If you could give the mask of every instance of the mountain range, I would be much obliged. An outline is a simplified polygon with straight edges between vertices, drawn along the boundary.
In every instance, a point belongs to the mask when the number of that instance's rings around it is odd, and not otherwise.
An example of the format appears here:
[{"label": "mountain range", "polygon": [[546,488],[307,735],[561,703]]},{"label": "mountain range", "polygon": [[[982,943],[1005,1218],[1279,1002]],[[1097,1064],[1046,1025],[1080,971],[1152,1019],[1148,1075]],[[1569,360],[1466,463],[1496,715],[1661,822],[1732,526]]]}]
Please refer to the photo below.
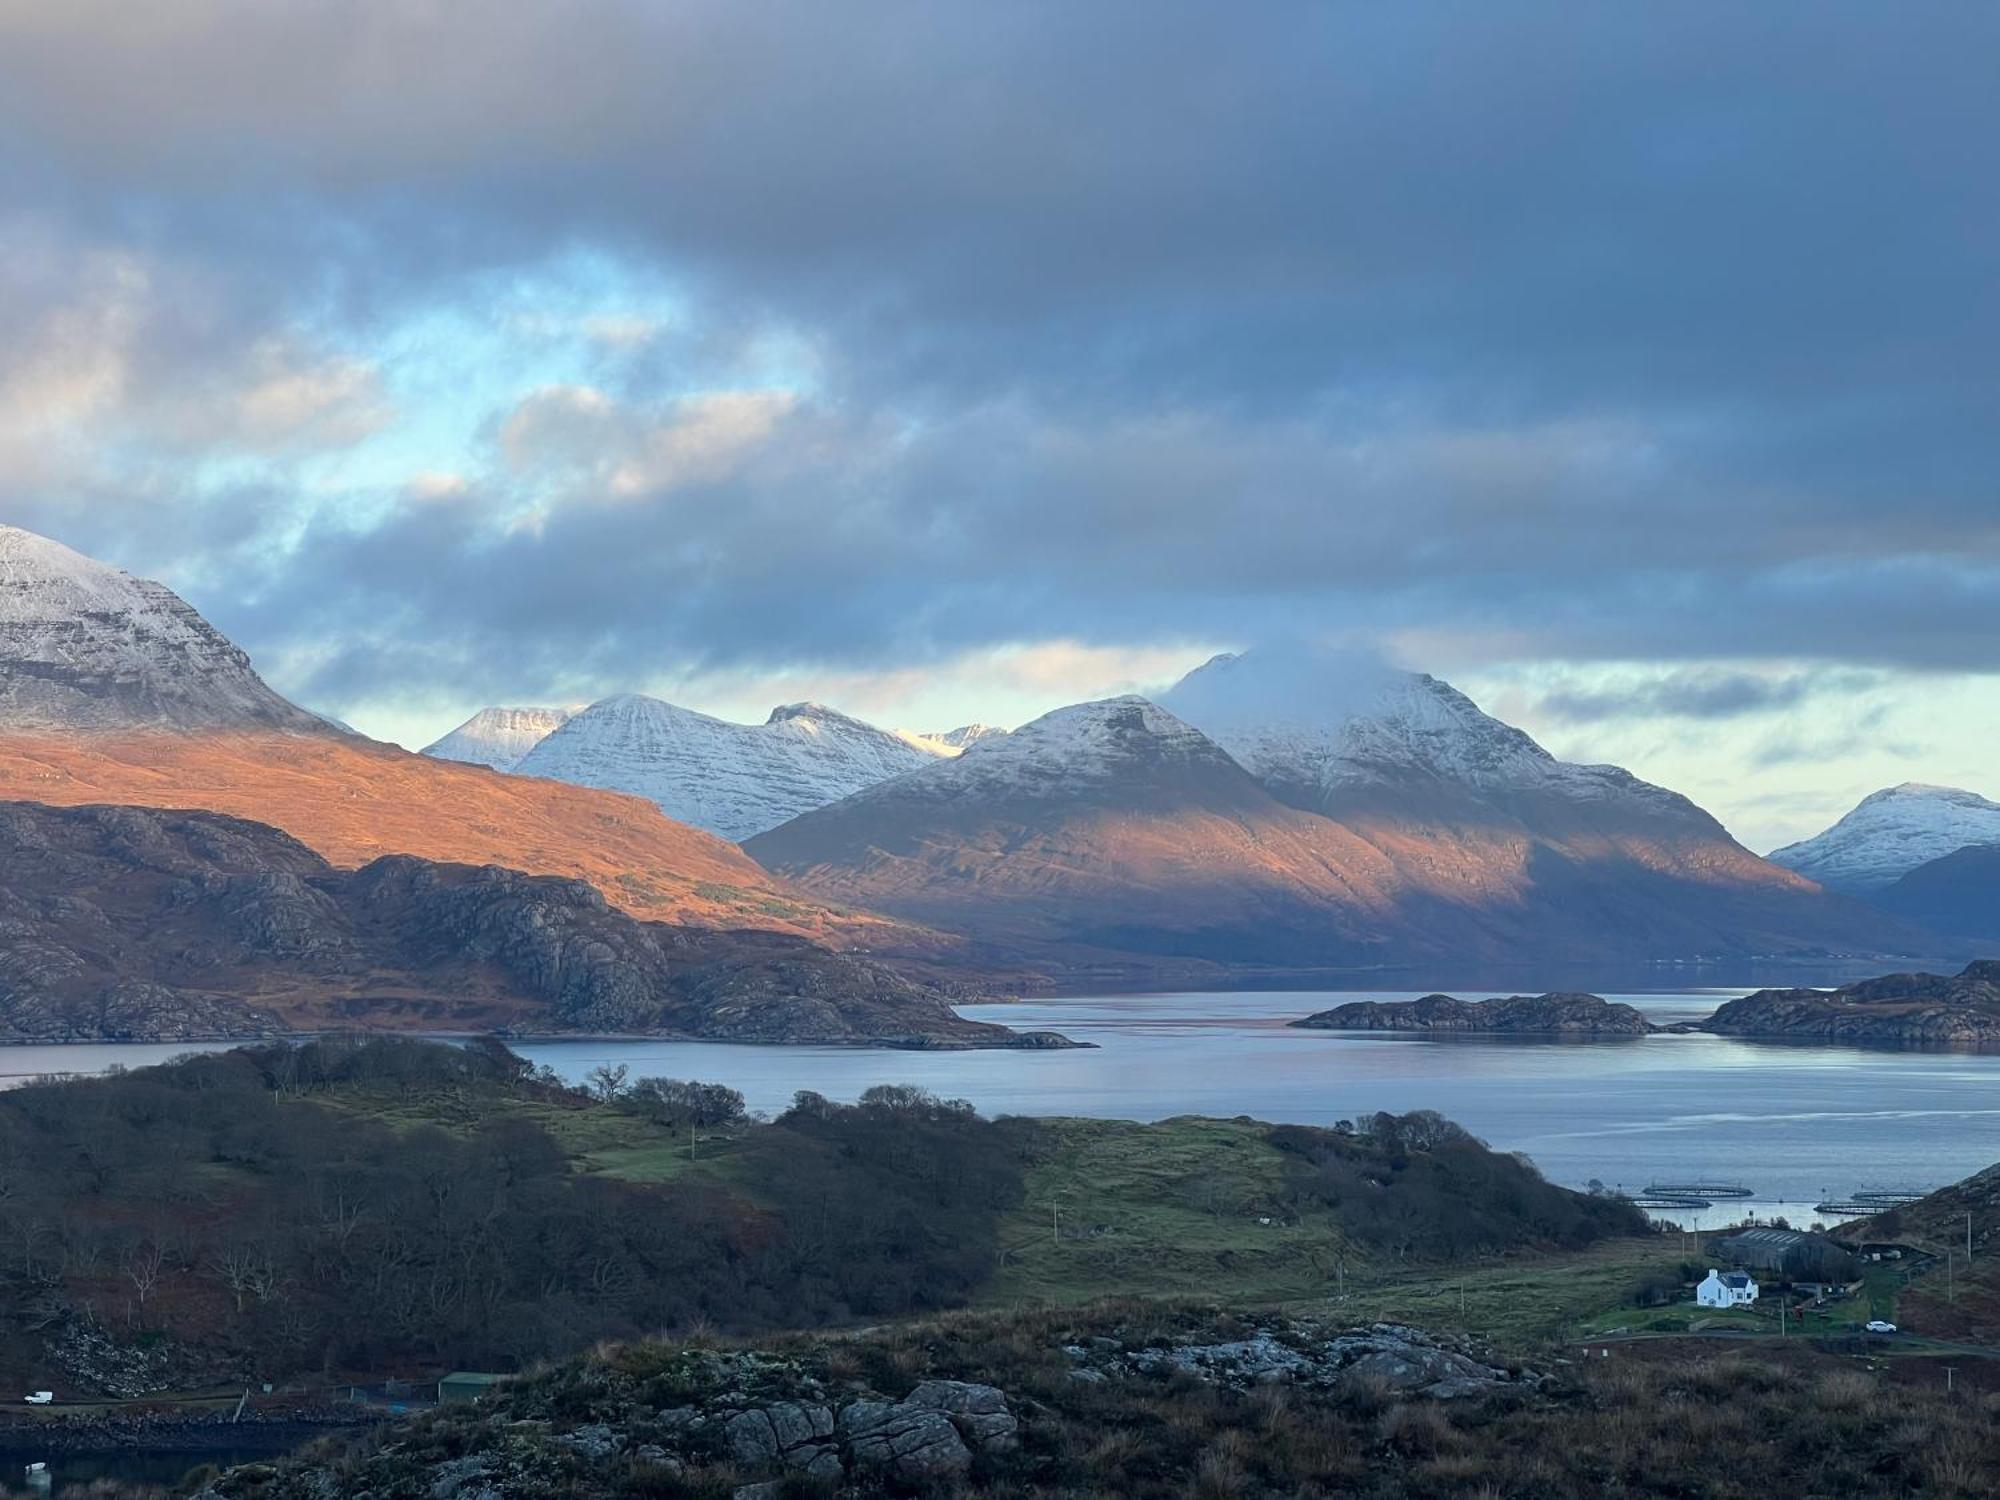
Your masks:
[{"label": "mountain range", "polygon": [[276,695],[240,651],[173,594],[18,530],[0,535],[0,798],[64,806],[112,804],[201,809],[281,829],[340,872],[395,856],[582,880],[639,920],[787,934],[890,959],[968,985],[1000,973],[1087,982],[1397,965],[1908,956],[1935,951],[1935,935],[1750,853],[1694,802],[1615,767],[1566,764],[1443,681],[1292,647],[1215,658],[1160,696],[1071,705],[1009,733],[977,725],[936,736],[880,729],[814,703],[782,706],[760,725],[735,724],[644,696],[620,695],[581,709],[488,709],[420,756],[365,739]]},{"label": "mountain range", "polygon": [[918,736],[885,731],[812,702],[777,707],[762,725],[736,724],[642,695],[621,695],[596,703],[569,718],[522,757],[515,769],[521,774],[634,793],[653,802],[670,817],[736,842],[870,785],[959,753],[957,748]]},{"label": "mountain range", "polygon": [[949,762],[896,778],[745,842],[761,863],[821,895],[970,935],[991,949],[1062,967],[1191,963],[1243,969],[1437,963],[1827,956],[1922,950],[1925,935],[1756,857],[1691,801],[1614,768],[1567,765],[1436,678],[1371,669],[1360,678],[1307,652],[1216,658],[1153,703],[1133,697],[1063,709]]},{"label": "mountain range", "polygon": [[767,928],[843,940],[866,937],[884,925],[868,918],[832,914],[776,880],[727,841],[671,821],[639,799],[552,782],[504,776],[371,741],[288,702],[260,680],[244,653],[163,585],[130,576],[19,528],[0,527],[0,797],[63,805],[114,803],[211,810],[280,827],[337,865],[359,866],[388,853],[588,879],[641,917],[716,926]]},{"label": "mountain range", "polygon": [[427,755],[646,797],[670,817],[737,842],[890,777],[957,754],[979,740],[1006,733],[989,725],[970,725],[935,735],[885,729],[809,701],[780,706],[760,725],[735,723],[644,695],[622,693],[580,709],[487,708],[424,750]]}]

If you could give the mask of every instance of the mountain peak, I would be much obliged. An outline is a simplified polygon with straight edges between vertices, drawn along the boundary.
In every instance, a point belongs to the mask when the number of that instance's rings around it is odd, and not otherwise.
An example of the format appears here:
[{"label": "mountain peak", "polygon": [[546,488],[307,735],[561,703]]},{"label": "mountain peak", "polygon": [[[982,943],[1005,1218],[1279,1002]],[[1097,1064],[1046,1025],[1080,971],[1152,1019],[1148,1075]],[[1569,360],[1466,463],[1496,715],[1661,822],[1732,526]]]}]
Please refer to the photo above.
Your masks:
[{"label": "mountain peak", "polygon": [[256,728],[325,734],[329,722],[288,702],[261,682],[244,653],[164,585],[133,576],[20,527],[0,524],[0,728],[35,731]]},{"label": "mountain peak", "polygon": [[483,709],[422,752],[435,758],[481,765],[500,771],[512,771],[533,747],[564,724],[578,711],[574,708],[495,706]]},{"label": "mountain peak", "polygon": [[1882,890],[1913,870],[1968,847],[2000,843],[2000,804],[1970,790],[1908,781],[1871,794],[1821,834],[1774,850],[1769,859],[1836,890],[1865,895]]},{"label": "mountain peak", "polygon": [[1396,669],[1370,656],[1298,645],[1286,645],[1217,656],[1186,676],[1161,701],[1210,736],[1283,800],[1307,810],[1338,813],[1380,807],[1463,816],[1483,808],[1518,813],[1525,802],[1583,810],[1616,802],[1657,818],[1710,820],[1685,799],[1614,767],[1573,765],[1559,760],[1523,731],[1485,714],[1470,697],[1437,677]]},{"label": "mountain peak", "polygon": [[626,694],[605,699],[575,714],[526,753],[515,768],[521,774],[634,793],[650,799],[669,816],[737,841],[873,784],[956,753],[952,749],[881,729],[812,701],[775,707],[762,724],[739,724],[644,695]]}]

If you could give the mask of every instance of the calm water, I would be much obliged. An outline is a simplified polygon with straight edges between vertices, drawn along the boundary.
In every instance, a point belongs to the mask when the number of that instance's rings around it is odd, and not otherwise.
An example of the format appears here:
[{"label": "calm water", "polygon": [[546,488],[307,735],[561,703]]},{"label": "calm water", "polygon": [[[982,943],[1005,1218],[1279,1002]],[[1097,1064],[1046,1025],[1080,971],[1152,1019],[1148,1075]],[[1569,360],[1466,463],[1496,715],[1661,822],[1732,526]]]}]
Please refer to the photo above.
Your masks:
[{"label": "calm water", "polygon": [[[521,1049],[573,1079],[602,1062],[626,1063],[634,1075],[697,1077],[742,1089],[752,1109],[778,1111],[801,1086],[847,1100],[877,1081],[913,1082],[974,1103],[985,1112],[1160,1119],[1188,1113],[1322,1124],[1383,1110],[1437,1109],[1502,1149],[1527,1153],[1552,1180],[1581,1188],[1593,1179],[1632,1190],[1662,1179],[1741,1182],[1756,1198],[1701,1215],[1660,1215],[1692,1226],[1732,1221],[1748,1212],[1812,1219],[1811,1204],[1865,1187],[1936,1188],[2000,1160],[2000,1054],[1877,1051],[1679,1035],[1586,1042],[1426,1038],[1291,1030],[1285,1022],[1351,998],[1416,999],[1415,992],[1211,993],[1053,1000],[963,1008],[968,1017],[1059,1030],[1096,1049],[1043,1053],[911,1053],[684,1044],[545,1043]],[[1616,995],[1661,1024],[1704,1017],[1741,990]]]},{"label": "calm water", "polygon": [[[628,1065],[632,1076],[696,1078],[740,1088],[753,1110],[780,1111],[802,1087],[847,1100],[876,1082],[913,1082],[995,1113],[1158,1119],[1194,1113],[1316,1124],[1387,1110],[1438,1109],[1501,1149],[1528,1153],[1551,1179],[1580,1188],[1593,1179],[1631,1190],[1662,1179],[1741,1182],[1756,1198],[1688,1221],[1718,1223],[1750,1211],[1811,1219],[1811,1203],[1867,1187],[1938,1187],[2000,1160],[2000,1054],[1893,1051],[1749,1042],[1694,1034],[1573,1043],[1313,1032],[1288,1029],[1284,1022],[1351,998],[1409,999],[1415,994],[1381,992],[1208,993],[1052,1000],[964,1008],[969,1017],[1059,1030],[1096,1048],[1054,1052],[913,1052],[654,1042],[524,1043],[521,1052],[575,1080],[602,1062]],[[78,1046],[0,1049],[0,1076],[89,1071],[160,1061],[185,1047]],[[1703,1017],[1739,990],[1617,995],[1661,1023]]]}]

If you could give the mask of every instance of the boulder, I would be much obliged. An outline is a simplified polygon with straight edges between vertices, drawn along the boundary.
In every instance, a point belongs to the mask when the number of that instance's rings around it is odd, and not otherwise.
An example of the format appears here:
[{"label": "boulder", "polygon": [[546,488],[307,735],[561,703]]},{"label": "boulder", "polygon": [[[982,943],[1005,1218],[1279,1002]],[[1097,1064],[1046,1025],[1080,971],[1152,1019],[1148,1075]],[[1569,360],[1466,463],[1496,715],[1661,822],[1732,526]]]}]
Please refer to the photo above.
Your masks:
[{"label": "boulder", "polygon": [[844,1408],[839,1415],[839,1434],[855,1467],[913,1481],[932,1481],[965,1475],[971,1467],[972,1454],[949,1415],[940,1410],[900,1403],[861,1400]]},{"label": "boulder", "polygon": [[935,1380],[923,1382],[905,1398],[903,1406],[940,1411],[949,1416],[964,1441],[975,1451],[1010,1451],[1018,1447],[1019,1423],[1009,1408],[1004,1393],[994,1386],[957,1381]]}]

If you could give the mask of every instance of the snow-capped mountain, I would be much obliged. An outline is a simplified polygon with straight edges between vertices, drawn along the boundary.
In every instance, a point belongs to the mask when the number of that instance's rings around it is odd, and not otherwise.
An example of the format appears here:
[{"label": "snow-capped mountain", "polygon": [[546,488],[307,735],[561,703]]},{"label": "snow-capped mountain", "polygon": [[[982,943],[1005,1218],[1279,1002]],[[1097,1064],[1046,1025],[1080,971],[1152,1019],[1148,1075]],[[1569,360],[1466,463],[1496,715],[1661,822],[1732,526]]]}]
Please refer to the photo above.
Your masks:
[{"label": "snow-capped mountain", "polygon": [[571,708],[491,707],[484,709],[421,752],[439,759],[482,765],[501,771],[512,771],[535,746],[569,720],[578,710]]},{"label": "snow-capped mountain", "polygon": [[1205,773],[1242,776],[1225,752],[1198,731],[1144,698],[1127,696],[1059,708],[1012,733],[980,737],[954,759],[936,758],[923,775],[860,789],[847,800],[850,808],[918,801],[986,800],[997,803],[1060,798],[1108,787],[1129,801],[1174,780]]},{"label": "snow-capped mountain", "polygon": [[1468,696],[1437,678],[1292,646],[1220,655],[1192,672],[1161,698],[1162,703],[1217,741],[1281,799],[1306,809],[1336,816],[1362,811],[1447,815],[1476,804],[1493,804],[1534,821],[1563,803],[1602,812],[1609,803],[1653,817],[1692,818],[1719,833],[1721,828],[1689,800],[1616,767],[1559,761],[1526,733],[1484,713]]},{"label": "snow-capped mountain", "polygon": [[746,840],[759,862],[823,895],[964,933],[1005,952],[1052,964],[1305,966],[1475,958],[1494,962],[1686,959],[1775,954],[1913,953],[1921,935],[1754,856],[1691,801],[1614,768],[1569,766],[1435,678],[1256,653],[1209,663],[1158,704],[1134,697],[1074,706]]},{"label": "snow-capped mountain", "polygon": [[253,670],[248,656],[167,588],[85,557],[58,543],[15,527],[0,525],[0,729],[13,731],[256,728],[306,733],[332,733],[330,722],[299,708],[270,689]]},{"label": "snow-capped mountain", "polygon": [[970,724],[945,732],[929,734],[922,737],[953,749],[962,751],[983,740],[1007,735],[1010,731],[1000,727],[983,724]]},{"label": "snow-capped mountain", "polygon": [[780,707],[761,726],[732,723],[643,695],[620,695],[595,704],[573,716],[529,751],[514,768],[519,774],[629,792],[649,798],[671,817],[739,841],[873,784],[957,754],[953,748],[917,735],[885,731],[811,702]]},{"label": "snow-capped mountain", "polygon": [[1089,963],[1232,962],[1331,964],[1366,961],[1386,945],[1389,862],[1334,823],[1283,805],[1206,736],[1144,698],[1124,697],[1061,708],[1006,735],[975,742],[964,754],[874,786],[745,841],[745,849],[767,867],[824,894],[970,935],[1001,955],[1059,962],[1087,953]]},{"label": "snow-capped mountain", "polygon": [[1831,888],[1857,895],[1883,890],[1917,868],[1967,847],[2000,843],[2000,804],[1968,790],[1907,782],[1870,795],[1835,824],[1814,837],[1774,850],[1769,859]]}]

